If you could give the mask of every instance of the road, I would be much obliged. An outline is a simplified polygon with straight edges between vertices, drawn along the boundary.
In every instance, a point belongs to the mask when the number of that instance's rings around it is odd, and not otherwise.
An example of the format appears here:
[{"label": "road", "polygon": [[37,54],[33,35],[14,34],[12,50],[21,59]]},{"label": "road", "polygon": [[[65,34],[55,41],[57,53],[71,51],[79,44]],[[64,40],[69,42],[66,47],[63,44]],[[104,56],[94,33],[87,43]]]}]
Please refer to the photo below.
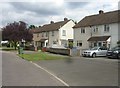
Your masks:
[{"label": "road", "polygon": [[70,86],[118,86],[118,60],[102,58],[91,58],[75,57],[71,57],[67,59],[53,60],[49,60],[35,61],[31,63],[18,57],[15,53],[3,52],[2,55],[2,77],[3,77],[2,81],[2,85],[7,86],[67,86],[63,83],[65,83]]},{"label": "road", "polygon": [[118,60],[103,58],[104,57],[98,58],[91,58],[75,57],[71,57],[71,58],[64,60],[58,60],[44,61],[40,61],[34,62],[53,73],[57,76],[63,80],[70,86],[118,86]]},{"label": "road", "polygon": [[2,86],[66,86],[54,77],[43,70],[39,68],[27,61],[22,59],[15,55],[15,53],[6,52],[2,52],[0,50],[0,53],[2,53]]}]

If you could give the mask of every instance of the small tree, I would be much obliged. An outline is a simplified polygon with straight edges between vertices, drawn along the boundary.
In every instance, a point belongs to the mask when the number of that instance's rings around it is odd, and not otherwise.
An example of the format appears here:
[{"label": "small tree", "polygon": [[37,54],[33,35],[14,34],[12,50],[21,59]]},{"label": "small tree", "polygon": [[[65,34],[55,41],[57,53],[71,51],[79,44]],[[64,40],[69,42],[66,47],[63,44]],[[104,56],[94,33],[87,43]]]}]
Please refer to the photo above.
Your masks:
[{"label": "small tree", "polygon": [[69,44],[69,48],[71,48],[72,50],[73,46],[73,42],[69,42],[68,46]]},{"label": "small tree", "polygon": [[27,27],[27,24],[25,22],[21,21],[17,22],[11,23],[6,26],[2,29],[2,36],[3,40],[7,40],[12,43],[13,43],[13,45],[15,48],[16,50],[17,44],[17,43],[23,39],[23,40],[27,41],[31,41],[33,36],[29,31]]}]

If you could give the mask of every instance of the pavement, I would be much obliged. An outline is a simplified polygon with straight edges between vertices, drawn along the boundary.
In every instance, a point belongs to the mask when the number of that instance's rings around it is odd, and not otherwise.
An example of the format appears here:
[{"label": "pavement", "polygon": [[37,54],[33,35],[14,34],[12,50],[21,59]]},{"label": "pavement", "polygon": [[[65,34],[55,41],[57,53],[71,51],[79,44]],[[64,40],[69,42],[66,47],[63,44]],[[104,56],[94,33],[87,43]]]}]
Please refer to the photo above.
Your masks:
[{"label": "pavement", "polygon": [[0,51],[1,54],[2,52],[2,86],[66,86],[63,83],[58,80],[53,76],[50,74],[49,74],[43,70],[37,67],[33,64],[25,60],[20,58],[21,57],[16,56],[16,54],[15,53],[7,52],[3,51],[3,52]]}]

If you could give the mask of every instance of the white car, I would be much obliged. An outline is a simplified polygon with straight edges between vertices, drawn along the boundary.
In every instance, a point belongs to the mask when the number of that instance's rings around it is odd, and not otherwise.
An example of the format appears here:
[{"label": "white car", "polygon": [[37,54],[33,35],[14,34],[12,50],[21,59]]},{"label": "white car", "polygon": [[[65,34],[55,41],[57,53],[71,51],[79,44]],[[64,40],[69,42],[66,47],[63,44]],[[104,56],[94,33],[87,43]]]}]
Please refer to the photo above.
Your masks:
[{"label": "white car", "polygon": [[82,54],[82,56],[85,56],[83,57],[88,56],[92,57],[101,56],[106,56],[107,50],[107,48],[103,47],[95,47],[89,50],[85,50]]}]

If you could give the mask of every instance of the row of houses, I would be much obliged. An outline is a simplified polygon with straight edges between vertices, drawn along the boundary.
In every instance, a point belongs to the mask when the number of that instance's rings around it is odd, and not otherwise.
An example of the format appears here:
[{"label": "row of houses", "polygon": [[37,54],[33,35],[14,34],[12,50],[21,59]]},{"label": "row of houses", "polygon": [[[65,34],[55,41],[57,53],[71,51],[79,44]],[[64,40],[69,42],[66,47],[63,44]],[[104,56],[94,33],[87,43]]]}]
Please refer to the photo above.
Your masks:
[{"label": "row of houses", "polygon": [[58,47],[66,47],[68,46],[68,42],[72,40],[73,42],[73,28],[72,28],[75,24],[73,20],[69,20],[66,18],[64,18],[64,21],[56,22],[51,21],[50,24],[46,24],[41,27],[34,29],[35,30],[33,34],[33,39],[35,48],[36,46],[39,47],[44,47],[48,46],[53,47],[51,46]]},{"label": "row of houses", "polygon": [[70,43],[73,43],[73,47],[76,47],[82,49],[86,49],[97,46],[105,46],[109,48],[113,47],[117,45],[117,41],[119,41],[120,39],[120,27],[119,29],[120,22],[119,17],[120,15],[119,10],[103,13],[105,12],[101,10],[100,9],[99,14],[87,16],[85,17],[77,23],[70,19],[64,18],[64,20],[62,21],[57,22],[51,21],[50,24],[46,24],[38,28],[32,29],[33,31],[33,37],[34,47],[69,47]]}]

